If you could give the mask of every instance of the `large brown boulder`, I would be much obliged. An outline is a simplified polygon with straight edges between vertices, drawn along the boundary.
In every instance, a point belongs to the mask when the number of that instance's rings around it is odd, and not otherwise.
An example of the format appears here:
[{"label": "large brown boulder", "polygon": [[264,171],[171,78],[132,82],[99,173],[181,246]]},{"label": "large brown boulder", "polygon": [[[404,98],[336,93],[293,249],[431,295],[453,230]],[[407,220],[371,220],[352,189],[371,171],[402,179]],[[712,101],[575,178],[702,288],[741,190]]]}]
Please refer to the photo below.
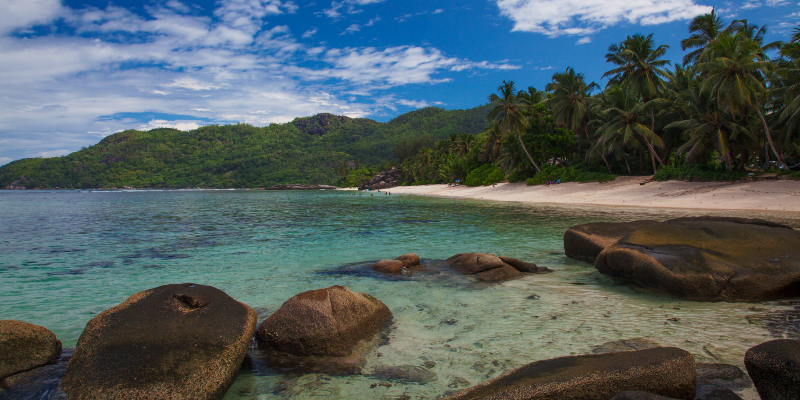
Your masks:
[{"label": "large brown boulder", "polygon": [[237,375],[251,341],[256,325],[256,313],[248,306],[235,300],[220,290],[212,287],[187,283],[163,286],[136,293],[121,304],[99,314],[88,323],[79,340],[61,383],[70,400],[93,399],[221,399]]},{"label": "large brown boulder", "polygon": [[698,219],[694,220],[676,220],[638,228],[604,250],[595,261],[596,269],[606,275],[628,278],[643,286],[657,289],[681,298],[702,301],[758,301],[796,297],[800,296],[800,232],[789,229],[758,224]]},{"label": "large brown boulder", "polygon": [[396,258],[396,260],[402,261],[404,265],[404,268],[412,268],[421,265],[421,259],[417,254],[413,253],[406,253]]},{"label": "large brown boulder", "polygon": [[800,399],[800,340],[780,339],[763,343],[747,350],[744,361],[746,369],[760,396],[764,400],[779,400]]},{"label": "large brown boulder", "polygon": [[299,356],[331,356],[338,357],[348,356],[359,341],[365,340],[373,336],[384,327],[391,316],[391,312],[385,304],[368,294],[353,292],[342,286],[333,286],[328,288],[308,291],[294,296],[286,301],[280,308],[260,325],[257,332],[257,338],[260,346],[271,350]]},{"label": "large brown boulder", "polygon": [[399,273],[403,270],[405,265],[403,261],[397,260],[381,260],[372,265],[371,268],[376,271],[386,273]]},{"label": "large brown boulder", "polygon": [[447,397],[451,400],[491,399],[562,400],[607,400],[622,392],[632,390],[646,392],[672,398],[691,400],[695,398],[696,375],[694,359],[688,352],[677,348],[664,347],[636,351],[566,357],[535,362]]},{"label": "large brown boulder", "polygon": [[566,231],[563,238],[564,250],[567,257],[586,262],[593,263],[599,254],[606,248],[624,236],[637,229],[659,223],[651,220],[639,220],[628,222],[599,222],[573,226]]},{"label": "large brown boulder", "polygon": [[53,333],[44,327],[16,320],[0,320],[0,381],[11,375],[30,370],[56,361],[61,352],[62,345]]}]

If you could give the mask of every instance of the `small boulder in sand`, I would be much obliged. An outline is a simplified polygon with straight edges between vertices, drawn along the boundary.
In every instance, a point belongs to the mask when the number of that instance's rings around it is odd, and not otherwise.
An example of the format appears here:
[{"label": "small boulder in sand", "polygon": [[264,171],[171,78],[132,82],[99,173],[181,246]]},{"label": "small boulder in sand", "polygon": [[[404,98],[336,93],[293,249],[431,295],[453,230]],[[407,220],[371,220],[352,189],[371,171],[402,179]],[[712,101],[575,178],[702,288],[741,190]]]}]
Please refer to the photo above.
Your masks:
[{"label": "small boulder in sand", "polygon": [[13,320],[0,320],[0,381],[9,376],[55,362],[61,353],[62,345],[53,332],[43,327],[25,322]]}]

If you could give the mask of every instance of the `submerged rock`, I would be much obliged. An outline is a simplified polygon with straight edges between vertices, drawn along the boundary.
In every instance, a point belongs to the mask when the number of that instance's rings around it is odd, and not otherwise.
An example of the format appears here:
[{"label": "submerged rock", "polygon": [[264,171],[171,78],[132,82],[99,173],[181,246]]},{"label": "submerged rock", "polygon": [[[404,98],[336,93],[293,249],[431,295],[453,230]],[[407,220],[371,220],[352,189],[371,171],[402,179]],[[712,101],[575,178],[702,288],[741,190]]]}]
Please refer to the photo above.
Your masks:
[{"label": "submerged rock", "polygon": [[634,338],[632,339],[626,339],[608,342],[593,348],[591,353],[598,354],[626,351],[633,351],[661,347],[661,344],[652,340],[645,338]]},{"label": "submerged rock", "polygon": [[374,367],[372,372],[369,376],[377,379],[386,380],[393,380],[410,383],[427,383],[437,380],[437,374],[421,366],[402,365],[400,366],[380,366]]},{"label": "submerged rock", "polygon": [[739,390],[752,387],[753,383],[746,373],[737,366],[725,364],[718,364],[698,363],[697,367],[698,385],[712,385],[724,387],[733,390]]},{"label": "submerged rock", "polygon": [[94,399],[221,399],[237,375],[255,330],[256,314],[250,307],[237,301],[216,288],[188,283],[162,286],[136,293],[121,304],[101,313],[91,320],[82,334],[62,380],[62,387],[71,400]]},{"label": "submerged rock", "polygon": [[740,396],[731,390],[727,388],[721,386],[715,385],[698,385],[695,400],[743,400]]},{"label": "submerged rock", "polygon": [[747,371],[759,394],[763,400],[779,400],[800,399],[800,340],[780,339],[763,343],[747,350],[744,360]]},{"label": "submerged rock", "polygon": [[16,320],[0,320],[0,380],[15,374],[33,369],[44,365],[53,363],[60,355],[62,346],[60,341],[56,337],[54,333],[44,327]]},{"label": "submerged rock", "polygon": [[565,233],[563,239],[565,254],[567,257],[586,262],[593,263],[599,254],[607,247],[611,245],[621,238],[637,229],[659,223],[648,219],[628,222],[602,222],[592,223],[574,226],[568,229]]},{"label": "submerged rock", "polygon": [[651,349],[595,355],[587,355],[557,358],[535,362],[447,397],[452,400],[482,399],[486,398],[541,400],[558,399],[562,400],[583,399],[606,400],[626,390],[643,391],[672,398],[691,400],[695,397],[696,376],[694,358],[687,352],[678,348],[662,347]]},{"label": "submerged rock", "polygon": [[257,332],[257,339],[261,348],[297,356],[318,356],[341,357],[350,355],[359,341],[366,340],[373,336],[385,326],[392,314],[385,304],[368,294],[353,292],[342,286],[333,286],[328,288],[308,291],[294,296],[286,301],[280,308],[260,325]]},{"label": "submerged rock", "polygon": [[708,220],[699,218],[688,220],[676,220],[639,228],[605,249],[596,259],[595,266],[602,274],[627,278],[643,286],[660,290],[677,297],[701,301],[762,301],[800,296],[800,232],[780,227],[766,226],[762,224],[734,222],[723,220]]},{"label": "submerged rock", "polygon": [[0,382],[0,385],[5,391],[0,390],[0,399],[5,400],[28,400],[32,399],[41,400],[66,400],[67,396],[64,392],[60,390],[60,384],[67,366],[68,362],[72,355],[73,349],[64,349],[61,354],[53,363],[24,372],[19,373],[8,377]]}]

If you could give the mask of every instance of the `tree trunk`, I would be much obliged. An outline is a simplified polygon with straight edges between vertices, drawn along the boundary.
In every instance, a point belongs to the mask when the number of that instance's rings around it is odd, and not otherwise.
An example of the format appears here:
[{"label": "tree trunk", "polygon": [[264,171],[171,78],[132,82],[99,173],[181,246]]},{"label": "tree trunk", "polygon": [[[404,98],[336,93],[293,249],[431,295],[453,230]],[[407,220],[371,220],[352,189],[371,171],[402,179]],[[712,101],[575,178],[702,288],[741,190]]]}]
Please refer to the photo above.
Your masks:
[{"label": "tree trunk", "polygon": [[762,122],[765,132],[767,138],[771,149],[776,157],[778,161],[783,168],[788,171],[788,168],[778,153],[774,145],[768,125],[762,113],[761,112],[760,108],[754,106],[753,108],[755,109]]},{"label": "tree trunk", "polygon": [[522,141],[520,132],[517,132],[519,141],[524,151],[531,162],[539,174],[540,172],[541,174],[541,170],[532,158],[530,154]]},{"label": "tree trunk", "polygon": [[643,135],[642,137],[646,144],[649,150],[651,157],[651,162],[652,160],[654,175],[657,171],[657,167],[655,161],[657,158],[661,166],[664,166],[663,162],[655,151],[655,150],[651,143]]},{"label": "tree trunk", "polygon": [[628,158],[623,156],[623,157],[625,161],[626,167],[629,175],[632,175],[631,169],[628,160],[626,159]]},{"label": "tree trunk", "polygon": [[607,167],[609,173],[612,173],[610,166],[605,156],[601,153],[601,156],[604,162]]}]

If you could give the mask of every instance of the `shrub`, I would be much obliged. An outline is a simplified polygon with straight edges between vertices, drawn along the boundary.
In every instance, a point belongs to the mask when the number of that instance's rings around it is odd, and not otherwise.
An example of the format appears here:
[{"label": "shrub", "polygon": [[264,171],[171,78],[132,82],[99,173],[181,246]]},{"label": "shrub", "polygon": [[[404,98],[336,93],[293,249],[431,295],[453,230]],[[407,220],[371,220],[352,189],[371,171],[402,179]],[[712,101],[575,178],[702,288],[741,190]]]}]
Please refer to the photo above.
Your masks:
[{"label": "shrub", "polygon": [[492,164],[487,164],[473,170],[467,176],[465,183],[468,186],[487,186],[505,180],[505,177],[503,173],[499,168]]},{"label": "shrub", "polygon": [[671,180],[698,181],[702,182],[711,181],[733,181],[741,179],[748,175],[746,172],[736,171],[728,171],[722,168],[699,164],[683,165],[672,167],[668,166],[664,167],[654,175],[654,179],[661,181]]},{"label": "shrub", "polygon": [[613,174],[597,172],[584,171],[578,166],[565,167],[554,165],[548,165],[543,168],[541,172],[526,180],[527,185],[539,185],[544,184],[548,181],[555,181],[560,179],[562,183],[569,182],[602,182],[615,180],[617,176]]}]

